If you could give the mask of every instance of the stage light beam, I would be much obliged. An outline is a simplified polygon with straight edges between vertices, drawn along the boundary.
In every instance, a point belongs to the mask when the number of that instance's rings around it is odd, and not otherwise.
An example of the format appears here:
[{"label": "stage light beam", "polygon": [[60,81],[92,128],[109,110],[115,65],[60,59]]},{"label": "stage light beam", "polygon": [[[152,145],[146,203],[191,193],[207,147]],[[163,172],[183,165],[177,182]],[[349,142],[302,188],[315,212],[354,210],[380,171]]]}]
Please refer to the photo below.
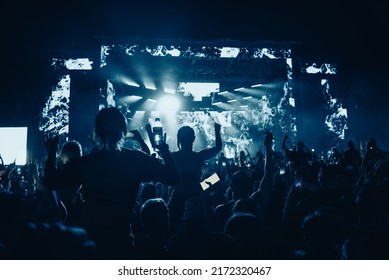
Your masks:
[{"label": "stage light beam", "polygon": [[164,96],[158,101],[157,110],[162,112],[177,111],[179,110],[180,106],[180,102],[176,96],[172,95],[167,95],[165,96]]}]

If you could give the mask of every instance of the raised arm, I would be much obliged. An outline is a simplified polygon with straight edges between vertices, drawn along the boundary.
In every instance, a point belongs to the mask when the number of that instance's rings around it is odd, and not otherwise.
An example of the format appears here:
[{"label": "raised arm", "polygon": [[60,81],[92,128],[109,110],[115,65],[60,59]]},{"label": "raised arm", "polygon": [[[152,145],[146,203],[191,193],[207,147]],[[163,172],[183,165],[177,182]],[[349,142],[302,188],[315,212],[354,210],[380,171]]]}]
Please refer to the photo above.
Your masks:
[{"label": "raised arm", "polygon": [[288,139],[288,135],[284,135],[283,141],[282,144],[282,148],[283,150],[287,150],[286,146],[286,142]]},{"label": "raised arm", "polygon": [[154,139],[151,126],[150,123],[147,123],[145,127],[147,133],[149,138],[149,140],[153,148],[155,149],[155,144],[156,146]]},{"label": "raised arm", "polygon": [[132,130],[130,131],[133,135],[132,139],[136,141],[140,144],[141,150],[147,154],[150,155],[150,150],[149,148],[142,137],[138,130]]},{"label": "raised arm", "polygon": [[258,189],[252,194],[252,198],[258,201],[263,207],[263,209],[266,209],[270,192],[273,184],[273,180],[275,171],[273,158],[272,155],[272,149],[273,135],[270,131],[266,130],[265,133],[265,138],[264,142],[265,150],[265,162],[264,175],[261,181]]},{"label": "raised arm", "polygon": [[245,150],[247,153],[247,157],[250,161],[250,163],[253,162],[253,158],[252,158],[248,149],[246,147]]},{"label": "raised arm", "polygon": [[44,172],[44,180],[43,182],[45,186],[51,188],[56,182],[56,175],[57,171],[56,160],[58,148],[59,140],[59,135],[52,137],[48,135],[45,135],[44,140],[44,144],[47,152],[46,163],[45,161]]},{"label": "raised arm", "polygon": [[169,150],[169,146],[165,143],[167,142],[162,142],[160,145],[156,146],[158,149],[158,153],[161,157],[163,159],[164,165],[162,172],[157,175],[160,178],[155,178],[156,180],[168,185],[176,185],[180,183],[181,181],[180,173],[176,163],[173,158],[170,151]]},{"label": "raised arm", "polygon": [[217,155],[222,149],[221,129],[221,125],[220,124],[215,122],[214,126],[215,132],[215,146],[211,148],[207,149],[205,149],[199,152],[201,156],[204,160],[209,159]]},{"label": "raised arm", "polygon": [[75,165],[71,163],[79,158],[73,158],[60,169],[57,166],[57,153],[59,140],[59,136],[55,136],[53,137],[49,136],[45,136],[44,142],[47,152],[48,152],[44,168],[43,182],[46,187],[52,190],[68,188],[71,188],[75,190],[79,187],[80,176],[75,170]]}]

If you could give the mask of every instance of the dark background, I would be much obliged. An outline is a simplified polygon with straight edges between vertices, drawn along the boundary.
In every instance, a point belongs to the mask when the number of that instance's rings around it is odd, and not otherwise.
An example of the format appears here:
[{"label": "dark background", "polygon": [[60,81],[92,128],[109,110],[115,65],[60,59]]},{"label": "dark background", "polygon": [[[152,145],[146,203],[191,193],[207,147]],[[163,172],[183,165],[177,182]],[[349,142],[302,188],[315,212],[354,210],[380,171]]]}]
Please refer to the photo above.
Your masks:
[{"label": "dark background", "polygon": [[269,42],[292,43],[296,46],[294,53],[303,58],[325,61],[336,62],[338,66],[341,88],[350,108],[350,127],[356,140],[376,137],[378,144],[388,149],[389,130],[387,123],[389,102],[387,86],[388,81],[389,21],[387,4],[383,1],[373,1],[342,3],[338,1],[231,1],[130,1],[118,0],[72,1],[36,1],[31,4],[20,2],[10,2],[1,12],[2,39],[1,48],[0,126],[23,126],[36,127],[39,119],[39,110],[46,100],[51,85],[48,61],[54,57],[78,57],[96,51],[102,38],[127,38],[189,40],[235,40],[251,42]]}]

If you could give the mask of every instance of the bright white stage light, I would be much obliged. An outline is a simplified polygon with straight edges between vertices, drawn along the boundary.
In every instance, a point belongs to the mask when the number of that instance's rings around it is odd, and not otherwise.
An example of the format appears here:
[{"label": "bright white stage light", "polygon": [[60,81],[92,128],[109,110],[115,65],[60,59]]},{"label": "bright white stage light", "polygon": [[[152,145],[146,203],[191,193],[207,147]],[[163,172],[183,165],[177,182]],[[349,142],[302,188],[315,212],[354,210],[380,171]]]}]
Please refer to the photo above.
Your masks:
[{"label": "bright white stage light", "polygon": [[142,97],[141,96],[131,95],[132,96],[127,96],[122,99],[123,102],[128,103],[134,103],[142,99]]},{"label": "bright white stage light", "polygon": [[180,106],[180,103],[177,97],[172,95],[167,95],[163,97],[158,101],[158,106],[157,110],[162,112],[171,111],[178,111]]}]

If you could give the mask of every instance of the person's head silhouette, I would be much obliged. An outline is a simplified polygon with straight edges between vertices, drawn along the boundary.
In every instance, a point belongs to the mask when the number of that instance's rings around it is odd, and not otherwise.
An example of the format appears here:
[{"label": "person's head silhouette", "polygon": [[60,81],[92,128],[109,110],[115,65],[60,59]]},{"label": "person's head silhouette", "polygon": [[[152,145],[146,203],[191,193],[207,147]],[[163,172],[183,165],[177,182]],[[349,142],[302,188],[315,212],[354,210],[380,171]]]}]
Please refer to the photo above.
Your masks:
[{"label": "person's head silhouette", "polygon": [[347,145],[348,149],[352,150],[355,149],[355,145],[353,141],[351,141],[351,140],[347,142]]},{"label": "person's head silhouette", "polygon": [[82,156],[82,149],[81,145],[78,141],[74,140],[70,140],[66,142],[63,145],[59,154],[62,164],[66,164],[71,158],[79,157]]},{"label": "person's head silhouette", "polygon": [[124,138],[127,133],[127,121],[125,117],[118,108],[114,107],[106,107],[108,108],[103,108],[97,113],[95,121],[95,134],[99,141],[102,148],[107,150],[116,149],[120,148],[120,144]]},{"label": "person's head silhouette", "polygon": [[192,148],[193,143],[195,139],[195,134],[194,129],[188,126],[183,126],[178,130],[177,135],[177,144],[179,149]]},{"label": "person's head silhouette", "polygon": [[252,190],[252,187],[249,175],[246,173],[241,171],[237,171],[232,175],[231,182],[231,189],[233,193],[233,195],[236,200],[241,198],[245,198],[249,196]]}]

